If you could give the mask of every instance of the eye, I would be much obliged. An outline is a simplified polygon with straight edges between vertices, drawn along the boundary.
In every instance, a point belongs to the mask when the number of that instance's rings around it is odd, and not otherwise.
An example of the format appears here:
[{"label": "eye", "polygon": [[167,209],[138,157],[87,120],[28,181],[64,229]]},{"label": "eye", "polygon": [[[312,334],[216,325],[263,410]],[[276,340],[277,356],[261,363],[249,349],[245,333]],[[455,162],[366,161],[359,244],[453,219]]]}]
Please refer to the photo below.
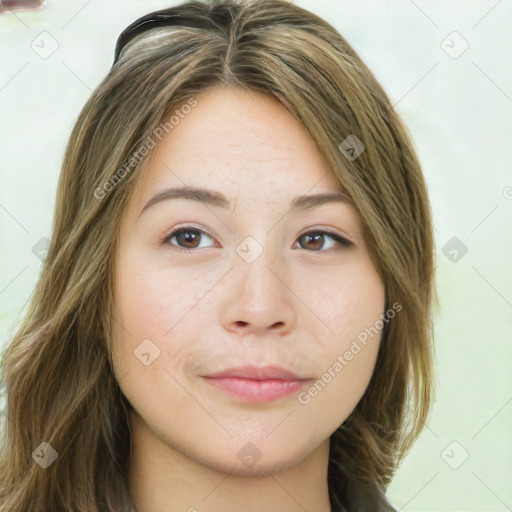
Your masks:
[{"label": "eye", "polygon": [[[201,230],[187,227],[184,228],[180,228],[173,230],[170,234],[166,235],[162,241],[161,240],[162,244],[166,244],[171,243],[172,239],[176,238],[177,243],[179,248],[185,252],[190,252],[190,249],[194,249],[201,248],[199,244],[200,238],[205,236],[213,241],[213,238]],[[175,245],[173,242],[171,245]],[[179,244],[185,244],[182,246]]]},{"label": "eye", "polygon": [[330,245],[327,249],[333,248],[337,242],[338,246],[347,247],[353,244],[343,237],[335,233],[325,230],[312,230],[300,236],[297,243],[304,239],[309,245],[313,250],[312,252],[318,252],[320,248],[323,248],[324,246],[325,237],[331,238],[335,242],[330,244]]},{"label": "eye", "polygon": [[[199,229],[188,227],[182,227],[174,230],[170,233],[164,236],[160,243],[175,245],[184,252],[190,253],[194,249],[198,249],[204,247],[199,244],[202,237],[206,237],[213,240],[211,236]],[[303,240],[309,245],[310,252],[320,252],[321,249],[326,250],[325,245],[325,241],[326,237],[334,241],[326,249],[330,249],[338,244],[338,247],[347,247],[352,245],[352,242],[337,234],[326,230],[316,229],[303,234],[297,239],[297,245]],[[177,240],[174,244],[173,239]]]}]

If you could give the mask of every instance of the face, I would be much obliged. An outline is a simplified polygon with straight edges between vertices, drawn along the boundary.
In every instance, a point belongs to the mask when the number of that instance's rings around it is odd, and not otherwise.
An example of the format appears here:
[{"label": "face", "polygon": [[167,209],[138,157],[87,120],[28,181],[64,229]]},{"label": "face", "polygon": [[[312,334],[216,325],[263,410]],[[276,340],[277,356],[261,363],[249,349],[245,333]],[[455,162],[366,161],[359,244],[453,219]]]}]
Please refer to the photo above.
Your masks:
[{"label": "face", "polygon": [[[272,472],[295,466],[322,446],[352,412],[369,384],[378,352],[380,333],[361,343],[362,333],[379,324],[385,305],[384,287],[367,250],[358,213],[348,200],[312,201],[310,195],[339,194],[342,189],[328,171],[321,155],[305,129],[275,100],[260,94],[215,88],[196,97],[198,104],[166,134],[151,153],[149,165],[123,217],[116,261],[115,287],[118,328],[113,346],[116,377],[133,410],[133,421],[170,453],[176,450],[201,464],[242,475]],[[208,191],[210,195],[170,193],[151,199],[166,191],[184,186]]]}]

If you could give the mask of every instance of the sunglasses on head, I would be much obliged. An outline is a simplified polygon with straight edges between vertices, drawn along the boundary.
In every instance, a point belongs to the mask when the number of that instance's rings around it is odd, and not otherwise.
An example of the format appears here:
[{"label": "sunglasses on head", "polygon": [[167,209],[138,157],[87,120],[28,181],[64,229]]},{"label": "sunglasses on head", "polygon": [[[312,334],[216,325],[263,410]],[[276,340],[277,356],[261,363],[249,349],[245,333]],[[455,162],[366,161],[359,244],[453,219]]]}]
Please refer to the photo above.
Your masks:
[{"label": "sunglasses on head", "polygon": [[228,13],[215,11],[215,8],[209,10],[207,17],[200,16],[198,12],[193,17],[178,13],[175,8],[171,8],[154,12],[137,19],[122,31],[116,42],[114,60],[112,66],[116,64],[123,49],[134,37],[150,29],[168,26],[179,26],[195,28],[209,29],[213,28],[220,29],[219,25],[225,24],[228,20]]}]

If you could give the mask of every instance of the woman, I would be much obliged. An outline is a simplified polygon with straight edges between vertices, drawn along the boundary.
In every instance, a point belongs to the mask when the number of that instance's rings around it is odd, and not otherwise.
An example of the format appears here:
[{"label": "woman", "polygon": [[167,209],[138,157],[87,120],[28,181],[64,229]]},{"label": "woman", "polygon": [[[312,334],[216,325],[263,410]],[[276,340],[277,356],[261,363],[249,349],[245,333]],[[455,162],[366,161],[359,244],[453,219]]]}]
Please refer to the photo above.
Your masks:
[{"label": "woman", "polygon": [[284,0],[243,1],[219,0],[211,2],[193,1],[143,17],[128,27],[118,39],[114,65],[82,110],[70,138],[60,176],[51,245],[26,318],[2,355],[2,374],[7,396],[1,462],[0,511],[281,511],[394,511],[384,494],[395,471],[425,424],[433,392],[431,307],[434,295],[432,224],[426,188],[410,137],[381,87],[351,47],[329,23]]}]

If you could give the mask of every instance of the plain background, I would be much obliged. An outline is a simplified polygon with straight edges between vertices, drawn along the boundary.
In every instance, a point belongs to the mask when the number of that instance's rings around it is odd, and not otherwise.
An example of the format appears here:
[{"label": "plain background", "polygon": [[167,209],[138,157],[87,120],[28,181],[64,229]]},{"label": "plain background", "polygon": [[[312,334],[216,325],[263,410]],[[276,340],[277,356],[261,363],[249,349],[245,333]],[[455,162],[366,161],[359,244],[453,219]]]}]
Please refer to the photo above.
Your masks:
[{"label": "plain background", "polygon": [[[379,1],[295,0],[297,4],[323,17],[337,28],[373,71],[412,133],[427,181],[434,217],[437,248],[437,276],[440,307],[436,314],[437,396],[428,426],[402,465],[388,491],[388,498],[403,511],[512,511],[512,372],[512,229],[512,63],[511,0],[430,2],[417,0]],[[56,188],[64,148],[78,112],[112,65],[115,42],[122,29],[141,15],[180,3],[170,1],[100,0],[49,1],[41,11],[0,15],[0,121],[1,179],[0,212],[2,251],[0,287],[2,345],[6,343],[17,325],[39,275],[46,239],[50,234]]]}]

